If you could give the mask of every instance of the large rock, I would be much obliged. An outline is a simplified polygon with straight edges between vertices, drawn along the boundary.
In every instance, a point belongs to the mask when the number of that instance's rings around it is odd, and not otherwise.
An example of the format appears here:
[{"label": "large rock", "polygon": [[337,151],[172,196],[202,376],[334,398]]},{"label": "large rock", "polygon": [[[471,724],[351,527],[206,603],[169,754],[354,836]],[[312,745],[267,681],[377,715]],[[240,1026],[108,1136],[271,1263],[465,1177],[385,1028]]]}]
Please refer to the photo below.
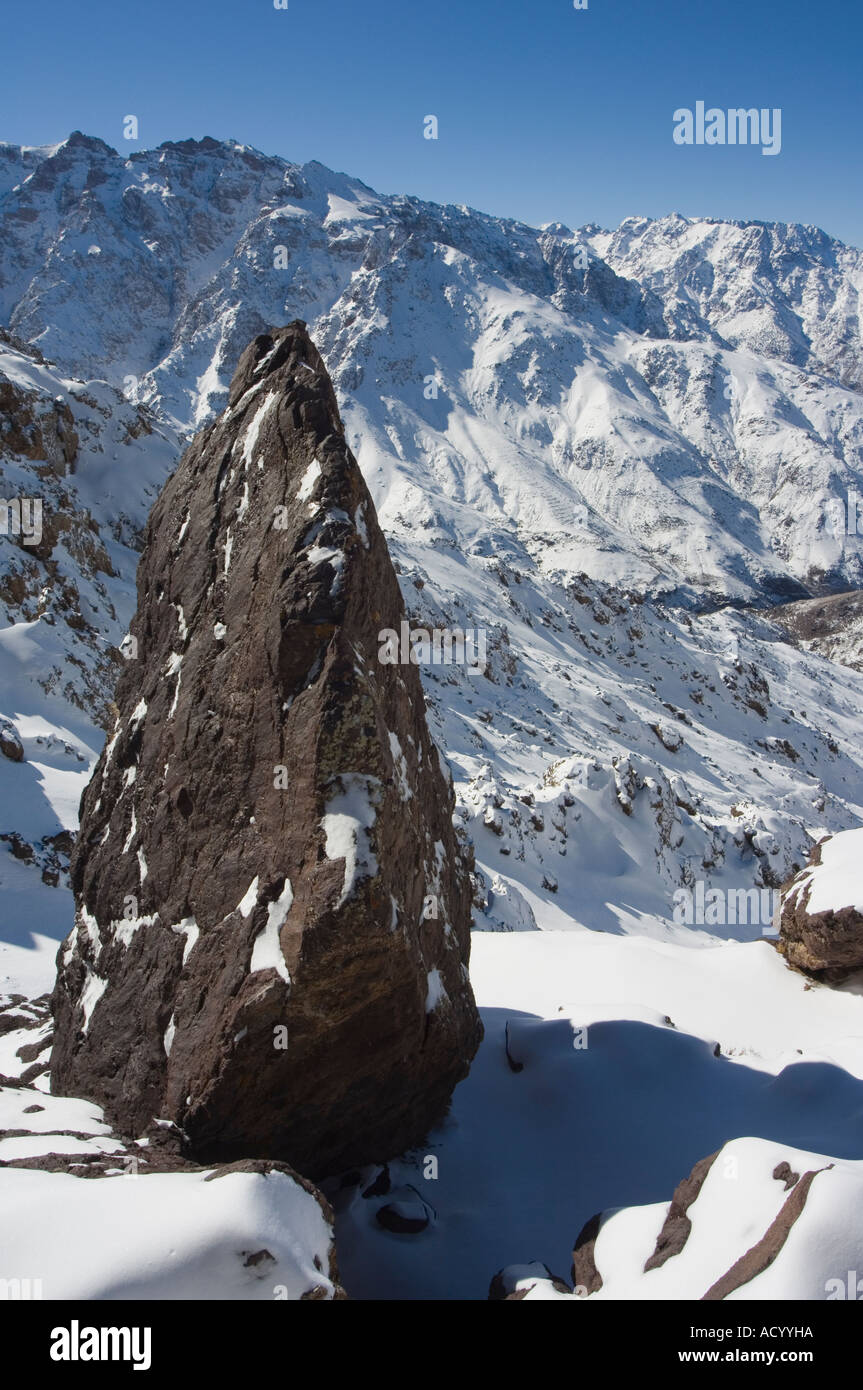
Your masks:
[{"label": "large rock", "polygon": [[379,664],[379,631],[398,628],[405,615],[398,584],[367,488],[346,443],[331,382],[302,322],[254,340],[241,357],[224,414],[199,434],[153,508],[139,572],[132,655],[118,687],[118,721],[82,800],[82,825],[72,868],[77,907],[75,928],[58,955],[52,1089],[97,1100],[126,1132],[141,1133],[156,1116],[180,1125],[196,1158],[225,1161],[248,1156],[279,1158],[314,1176],[384,1158],[418,1142],[443,1115],[478,1046],[481,1029],[468,977],[470,866],[452,828],[453,794],[426,725],[417,667]]},{"label": "large rock", "polygon": [[14,762],[24,762],[24,752],[23,745],[14,724],[5,717],[0,716],[0,754]]},{"label": "large rock", "polygon": [[785,884],[782,891],[779,950],[794,967],[826,982],[839,982],[863,966],[863,829],[854,829],[826,838],[813,848],[808,865]]}]

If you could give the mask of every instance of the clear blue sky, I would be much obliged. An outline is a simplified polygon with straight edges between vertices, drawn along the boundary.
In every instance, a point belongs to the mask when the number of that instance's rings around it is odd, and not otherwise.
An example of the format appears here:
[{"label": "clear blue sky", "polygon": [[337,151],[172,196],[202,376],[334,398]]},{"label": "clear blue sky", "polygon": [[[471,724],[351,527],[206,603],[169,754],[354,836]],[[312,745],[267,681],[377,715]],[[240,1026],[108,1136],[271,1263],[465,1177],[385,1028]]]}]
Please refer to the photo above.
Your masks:
[{"label": "clear blue sky", "polygon": [[[4,68],[0,99],[0,140],[33,144],[53,142],[78,128],[124,150],[192,136],[231,137],[295,161],[318,160],[388,193],[407,192],[539,223],[558,219],[574,227],[590,220],[611,227],[627,214],[682,214],[812,222],[852,244],[863,245],[860,108],[863,20],[861,0],[588,0],[587,11],[575,11],[571,0],[290,0],[286,12],[259,0],[6,0],[3,25]],[[782,152],[764,157],[758,147],[679,147],[672,141],[673,111],[700,101],[719,107],[782,107]],[[137,147],[122,139],[122,117],[137,114],[141,137]],[[423,140],[422,119],[432,113],[440,119],[440,139]]]}]

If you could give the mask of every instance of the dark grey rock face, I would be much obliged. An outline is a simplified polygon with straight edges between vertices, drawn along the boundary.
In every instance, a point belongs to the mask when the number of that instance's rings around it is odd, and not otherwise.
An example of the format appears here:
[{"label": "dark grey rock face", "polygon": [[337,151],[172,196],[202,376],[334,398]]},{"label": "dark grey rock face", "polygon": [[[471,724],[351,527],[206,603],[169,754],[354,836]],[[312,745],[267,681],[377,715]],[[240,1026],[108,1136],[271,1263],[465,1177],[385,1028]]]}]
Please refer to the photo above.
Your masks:
[{"label": "dark grey rock face", "polygon": [[313,1176],[391,1156],[418,1141],[445,1112],[453,1087],[465,1076],[482,1034],[469,981],[470,865],[452,830],[453,795],[427,728],[417,667],[379,663],[380,631],[398,628],[405,614],[395,574],[361,471],[347,447],[332,386],[304,324],[296,322],[253,341],[240,360],[225,413],[197,436],[153,508],[138,576],[137,651],[119,681],[117,723],[83,798],[81,830],[72,864],[77,926],[58,954],[52,1088],[98,1101],[127,1132],[142,1133],[155,1117],[173,1121],[186,1133],[192,1154],[207,1160],[276,1157]]}]

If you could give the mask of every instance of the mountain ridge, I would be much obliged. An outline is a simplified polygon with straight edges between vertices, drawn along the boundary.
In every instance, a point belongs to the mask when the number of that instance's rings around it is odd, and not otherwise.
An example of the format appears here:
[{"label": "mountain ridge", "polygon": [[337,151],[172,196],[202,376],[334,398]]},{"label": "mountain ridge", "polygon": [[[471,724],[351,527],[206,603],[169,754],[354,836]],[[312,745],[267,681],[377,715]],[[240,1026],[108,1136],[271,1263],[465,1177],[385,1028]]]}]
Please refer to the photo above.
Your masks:
[{"label": "mountain ridge", "polygon": [[[863,585],[863,563],[856,544],[826,531],[828,501],[863,479],[863,360],[859,347],[858,285],[863,287],[863,256],[823,236],[781,224],[630,218],[613,232],[550,225],[544,229],[407,196],[379,195],[360,181],[315,162],[297,165],[232,141],[174,141],[124,157],[90,136],[76,135],[42,153],[0,146],[0,320],[71,374],[104,377],[187,433],[224,405],[231,361],[254,334],[296,316],[308,321],[340,394],[351,399],[348,434],[392,529],[405,458],[418,460],[446,532],[459,524],[447,516],[447,494],[461,499],[495,534],[515,524],[522,542],[568,573],[572,519],[576,519],[580,568],[592,577],[695,604],[773,602]],[[844,307],[826,319],[817,306],[835,291]]]}]

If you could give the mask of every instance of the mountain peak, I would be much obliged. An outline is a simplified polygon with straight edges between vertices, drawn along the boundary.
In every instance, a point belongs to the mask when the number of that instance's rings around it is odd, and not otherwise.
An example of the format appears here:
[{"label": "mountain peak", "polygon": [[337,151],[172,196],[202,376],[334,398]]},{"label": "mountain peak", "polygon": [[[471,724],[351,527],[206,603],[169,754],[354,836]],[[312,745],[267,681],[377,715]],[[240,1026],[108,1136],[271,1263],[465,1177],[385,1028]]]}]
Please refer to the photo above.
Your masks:
[{"label": "mountain peak", "polygon": [[172,151],[193,157],[204,154],[210,154],[233,149],[239,149],[244,148],[232,140],[222,141],[210,136],[206,135],[198,139],[192,137],[177,141],[167,140],[155,147],[157,151]]},{"label": "mountain peak", "polygon": [[97,153],[117,157],[118,151],[99,138],[87,135],[79,130],[74,130],[58,148],[75,149],[83,149],[93,153]]},{"label": "mountain peak", "polygon": [[266,378],[286,367],[292,373],[300,366],[306,366],[314,372],[325,372],[324,364],[309,334],[307,324],[302,320],[296,319],[283,327],[257,336],[242,353],[229,388],[228,406],[236,404],[246,392]]}]

